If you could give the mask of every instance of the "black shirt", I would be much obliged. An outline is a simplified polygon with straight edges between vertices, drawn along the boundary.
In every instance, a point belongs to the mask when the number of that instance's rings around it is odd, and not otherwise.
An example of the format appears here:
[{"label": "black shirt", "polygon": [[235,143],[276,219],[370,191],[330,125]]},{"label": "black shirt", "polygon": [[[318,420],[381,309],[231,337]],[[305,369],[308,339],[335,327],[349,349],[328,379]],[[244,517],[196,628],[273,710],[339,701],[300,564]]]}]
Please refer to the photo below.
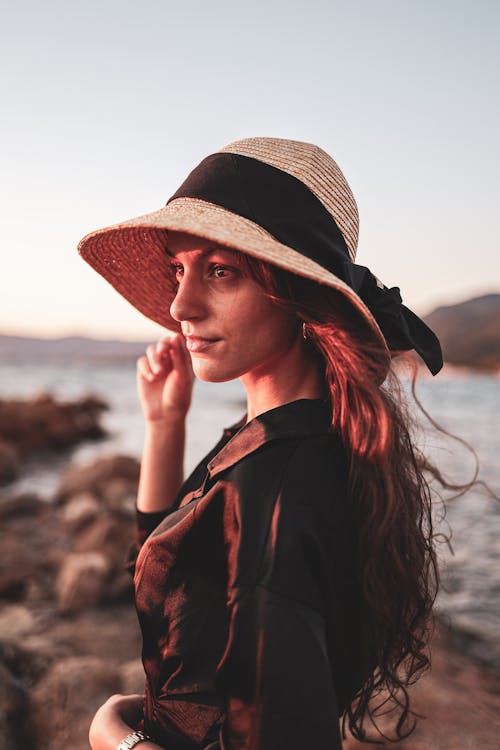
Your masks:
[{"label": "black shirt", "polygon": [[360,607],[355,528],[347,483],[347,455],[339,436],[332,428],[328,402],[320,399],[300,399],[267,411],[246,423],[246,416],[223,431],[223,436],[182,485],[171,510],[161,513],[137,513],[137,539],[129,554],[129,568],[134,574],[136,606],[143,637],[142,659],[147,677],[143,729],[168,750],[341,750],[339,718],[367,675],[359,640]]}]

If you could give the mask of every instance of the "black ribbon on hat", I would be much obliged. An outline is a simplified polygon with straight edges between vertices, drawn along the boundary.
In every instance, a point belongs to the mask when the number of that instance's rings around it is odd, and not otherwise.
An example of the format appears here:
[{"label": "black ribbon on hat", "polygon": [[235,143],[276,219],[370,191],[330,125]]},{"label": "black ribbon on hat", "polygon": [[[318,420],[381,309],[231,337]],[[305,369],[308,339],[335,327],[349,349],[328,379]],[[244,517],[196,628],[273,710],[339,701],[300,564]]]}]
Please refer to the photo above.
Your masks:
[{"label": "black ribbon on hat", "polygon": [[349,285],[365,303],[377,322],[386,340],[389,349],[398,350],[415,349],[434,376],[443,366],[440,342],[432,330],[416,315],[402,303],[399,287],[380,286],[376,278],[368,268],[352,262],[344,237],[334,219],[318,198],[300,180],[284,171],[253,158],[233,153],[216,153],[207,157],[194,169],[167,203],[182,197],[197,198],[220,206],[252,221],[265,229],[280,242],[314,261]]},{"label": "black ribbon on hat", "polygon": [[399,286],[389,288],[384,285],[380,288],[376,278],[368,268],[350,262],[345,274],[351,277],[350,285],[357,293],[373,314],[386,340],[389,350],[403,350],[414,349],[424,361],[431,373],[435,375],[441,370],[443,363],[440,343],[434,332],[412,311],[402,303]]}]

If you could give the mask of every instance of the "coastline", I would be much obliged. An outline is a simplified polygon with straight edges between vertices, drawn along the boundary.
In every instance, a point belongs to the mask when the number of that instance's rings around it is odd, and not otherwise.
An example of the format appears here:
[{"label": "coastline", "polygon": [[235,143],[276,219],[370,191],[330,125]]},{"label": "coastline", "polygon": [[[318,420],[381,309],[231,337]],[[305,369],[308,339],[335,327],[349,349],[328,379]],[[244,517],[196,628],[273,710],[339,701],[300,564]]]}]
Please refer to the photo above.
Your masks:
[{"label": "coastline", "polygon": [[[102,459],[87,467],[76,467],[65,475],[52,505],[32,495],[19,496],[1,506],[0,542],[5,553],[0,569],[2,600],[0,607],[0,670],[5,688],[0,693],[0,712],[6,718],[0,724],[1,748],[40,750],[64,746],[76,750],[88,750],[88,727],[97,708],[113,693],[144,693],[144,674],[140,658],[141,640],[133,596],[132,578],[124,568],[124,552],[134,536],[134,509],[138,464],[133,458],[118,457]],[[456,648],[459,641],[453,631],[436,618],[430,646],[431,667],[410,690],[412,709],[422,716],[413,735],[387,747],[417,750],[497,750],[500,733],[500,677]],[[374,749],[374,744],[360,743],[351,738],[345,741],[344,750]]]},{"label": "coastline", "polygon": [[[446,627],[437,621],[430,647],[431,655],[431,667],[410,690],[412,710],[421,716],[414,731],[408,738],[395,743],[388,743],[387,747],[404,750],[498,750],[500,733],[500,676],[456,650],[453,645],[453,639]],[[373,744],[359,742],[350,737],[344,743],[344,750],[373,750]]]},{"label": "coastline", "polygon": [[[5,687],[0,693],[0,707],[6,720],[0,722],[0,746],[7,749],[21,747],[30,750],[60,747],[88,750],[87,732],[94,712],[113,692],[142,692],[144,680],[140,655],[140,640],[129,574],[123,570],[124,551],[134,534],[134,506],[140,456],[117,450],[118,444],[112,440],[82,444],[83,455],[69,450],[54,454],[49,463],[58,487],[42,498],[40,476],[23,492],[10,494],[14,485],[7,485],[0,507],[0,540],[4,553],[0,566],[0,671]],[[464,653],[469,635],[452,619],[449,627],[437,617],[431,648],[431,667],[412,689],[412,708],[424,716],[409,739],[386,746],[411,750],[497,750],[500,733],[500,676]],[[478,408],[487,384],[483,378],[466,390],[470,368],[462,368],[463,381],[454,366],[447,368],[451,380],[460,380],[459,388],[438,388],[435,403],[442,404],[443,389],[452,400],[447,415],[466,421],[471,409],[478,426],[473,442],[481,446],[493,478],[497,476],[497,455],[491,444],[480,443],[485,420],[493,416],[499,386],[490,380],[482,412]],[[458,545],[465,563],[471,564],[484,549],[496,549],[495,515],[487,516],[487,528],[480,527],[474,540],[473,525],[478,515],[463,501],[455,526],[465,537]],[[193,436],[212,441],[216,422],[231,423],[241,412],[236,390],[229,405],[226,391],[220,401],[207,402],[202,391],[193,414]],[[136,400],[132,384],[127,391],[119,379],[121,369],[106,374],[120,403],[108,412],[116,417],[116,435],[139,433],[131,409]],[[492,612],[496,559],[490,558],[484,568],[485,581],[492,584],[468,591],[469,612]],[[346,740],[344,750],[375,746]],[[459,593],[468,581],[460,574],[454,585]],[[59,710],[56,695],[64,695],[65,711]],[[485,643],[485,659],[490,649],[492,663],[494,645]],[[49,745],[38,745],[37,737],[48,737]],[[20,475],[25,476],[29,462],[27,458]],[[92,462],[75,460],[85,454]],[[111,391],[102,393],[113,404]],[[128,384],[129,372],[120,375]],[[202,454],[206,447],[200,444],[198,451]]]}]

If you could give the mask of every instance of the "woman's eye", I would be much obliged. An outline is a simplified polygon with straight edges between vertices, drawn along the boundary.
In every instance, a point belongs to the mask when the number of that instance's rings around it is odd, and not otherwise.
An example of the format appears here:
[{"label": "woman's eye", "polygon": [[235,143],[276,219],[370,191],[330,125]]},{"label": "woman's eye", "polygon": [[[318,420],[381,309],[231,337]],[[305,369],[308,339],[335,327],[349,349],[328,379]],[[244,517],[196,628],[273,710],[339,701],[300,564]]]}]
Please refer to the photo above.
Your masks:
[{"label": "woman's eye", "polygon": [[[226,278],[227,272],[231,270],[229,268],[219,264],[213,264],[210,269],[211,273],[213,273],[216,278]],[[183,272],[183,268],[181,264],[172,263],[170,266],[176,280],[179,274],[179,273]],[[222,275],[219,273],[222,272]]]},{"label": "woman's eye", "polygon": [[180,269],[181,271],[183,267],[178,264],[171,264],[171,268],[176,276]]},{"label": "woman's eye", "polygon": [[215,264],[212,268],[213,272],[216,274],[216,278],[224,278],[224,276],[222,276],[218,275],[218,271],[223,271],[224,273],[228,271],[229,269],[221,265]]}]

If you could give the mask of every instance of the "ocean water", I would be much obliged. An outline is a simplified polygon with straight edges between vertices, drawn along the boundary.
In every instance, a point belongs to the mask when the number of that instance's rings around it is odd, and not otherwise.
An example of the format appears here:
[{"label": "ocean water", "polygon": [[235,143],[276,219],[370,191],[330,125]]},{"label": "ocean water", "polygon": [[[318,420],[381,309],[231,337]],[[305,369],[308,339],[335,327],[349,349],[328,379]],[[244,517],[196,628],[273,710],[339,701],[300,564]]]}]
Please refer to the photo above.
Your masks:
[{"label": "ocean water", "polygon": [[[439,544],[442,584],[436,609],[461,633],[462,647],[500,672],[500,502],[490,498],[482,488],[476,488],[459,498],[445,503],[446,520],[439,520],[440,508],[436,505],[435,519],[439,529],[451,535],[452,554],[446,544]],[[35,491],[49,501],[58,484],[61,472],[73,462],[85,463],[97,457],[119,453],[141,457],[144,432],[142,414],[136,392],[135,363],[108,365],[32,365],[0,366],[0,397],[28,397],[47,390],[62,399],[72,399],[91,393],[103,398],[111,408],[103,414],[102,423],[109,432],[107,440],[83,444],[48,464],[37,461],[30,462],[21,480],[3,489],[3,495],[26,490]],[[423,376],[417,383],[417,394],[424,407],[441,426],[469,443],[476,451],[480,465],[480,476],[500,497],[500,377],[446,366],[436,378]],[[188,416],[185,467],[185,477],[219,439],[223,428],[237,421],[246,411],[245,393],[239,381],[220,384],[205,383],[196,379],[191,409]],[[475,457],[465,446],[430,429],[430,424],[422,417],[419,443],[449,481],[469,481],[475,473]]]}]

